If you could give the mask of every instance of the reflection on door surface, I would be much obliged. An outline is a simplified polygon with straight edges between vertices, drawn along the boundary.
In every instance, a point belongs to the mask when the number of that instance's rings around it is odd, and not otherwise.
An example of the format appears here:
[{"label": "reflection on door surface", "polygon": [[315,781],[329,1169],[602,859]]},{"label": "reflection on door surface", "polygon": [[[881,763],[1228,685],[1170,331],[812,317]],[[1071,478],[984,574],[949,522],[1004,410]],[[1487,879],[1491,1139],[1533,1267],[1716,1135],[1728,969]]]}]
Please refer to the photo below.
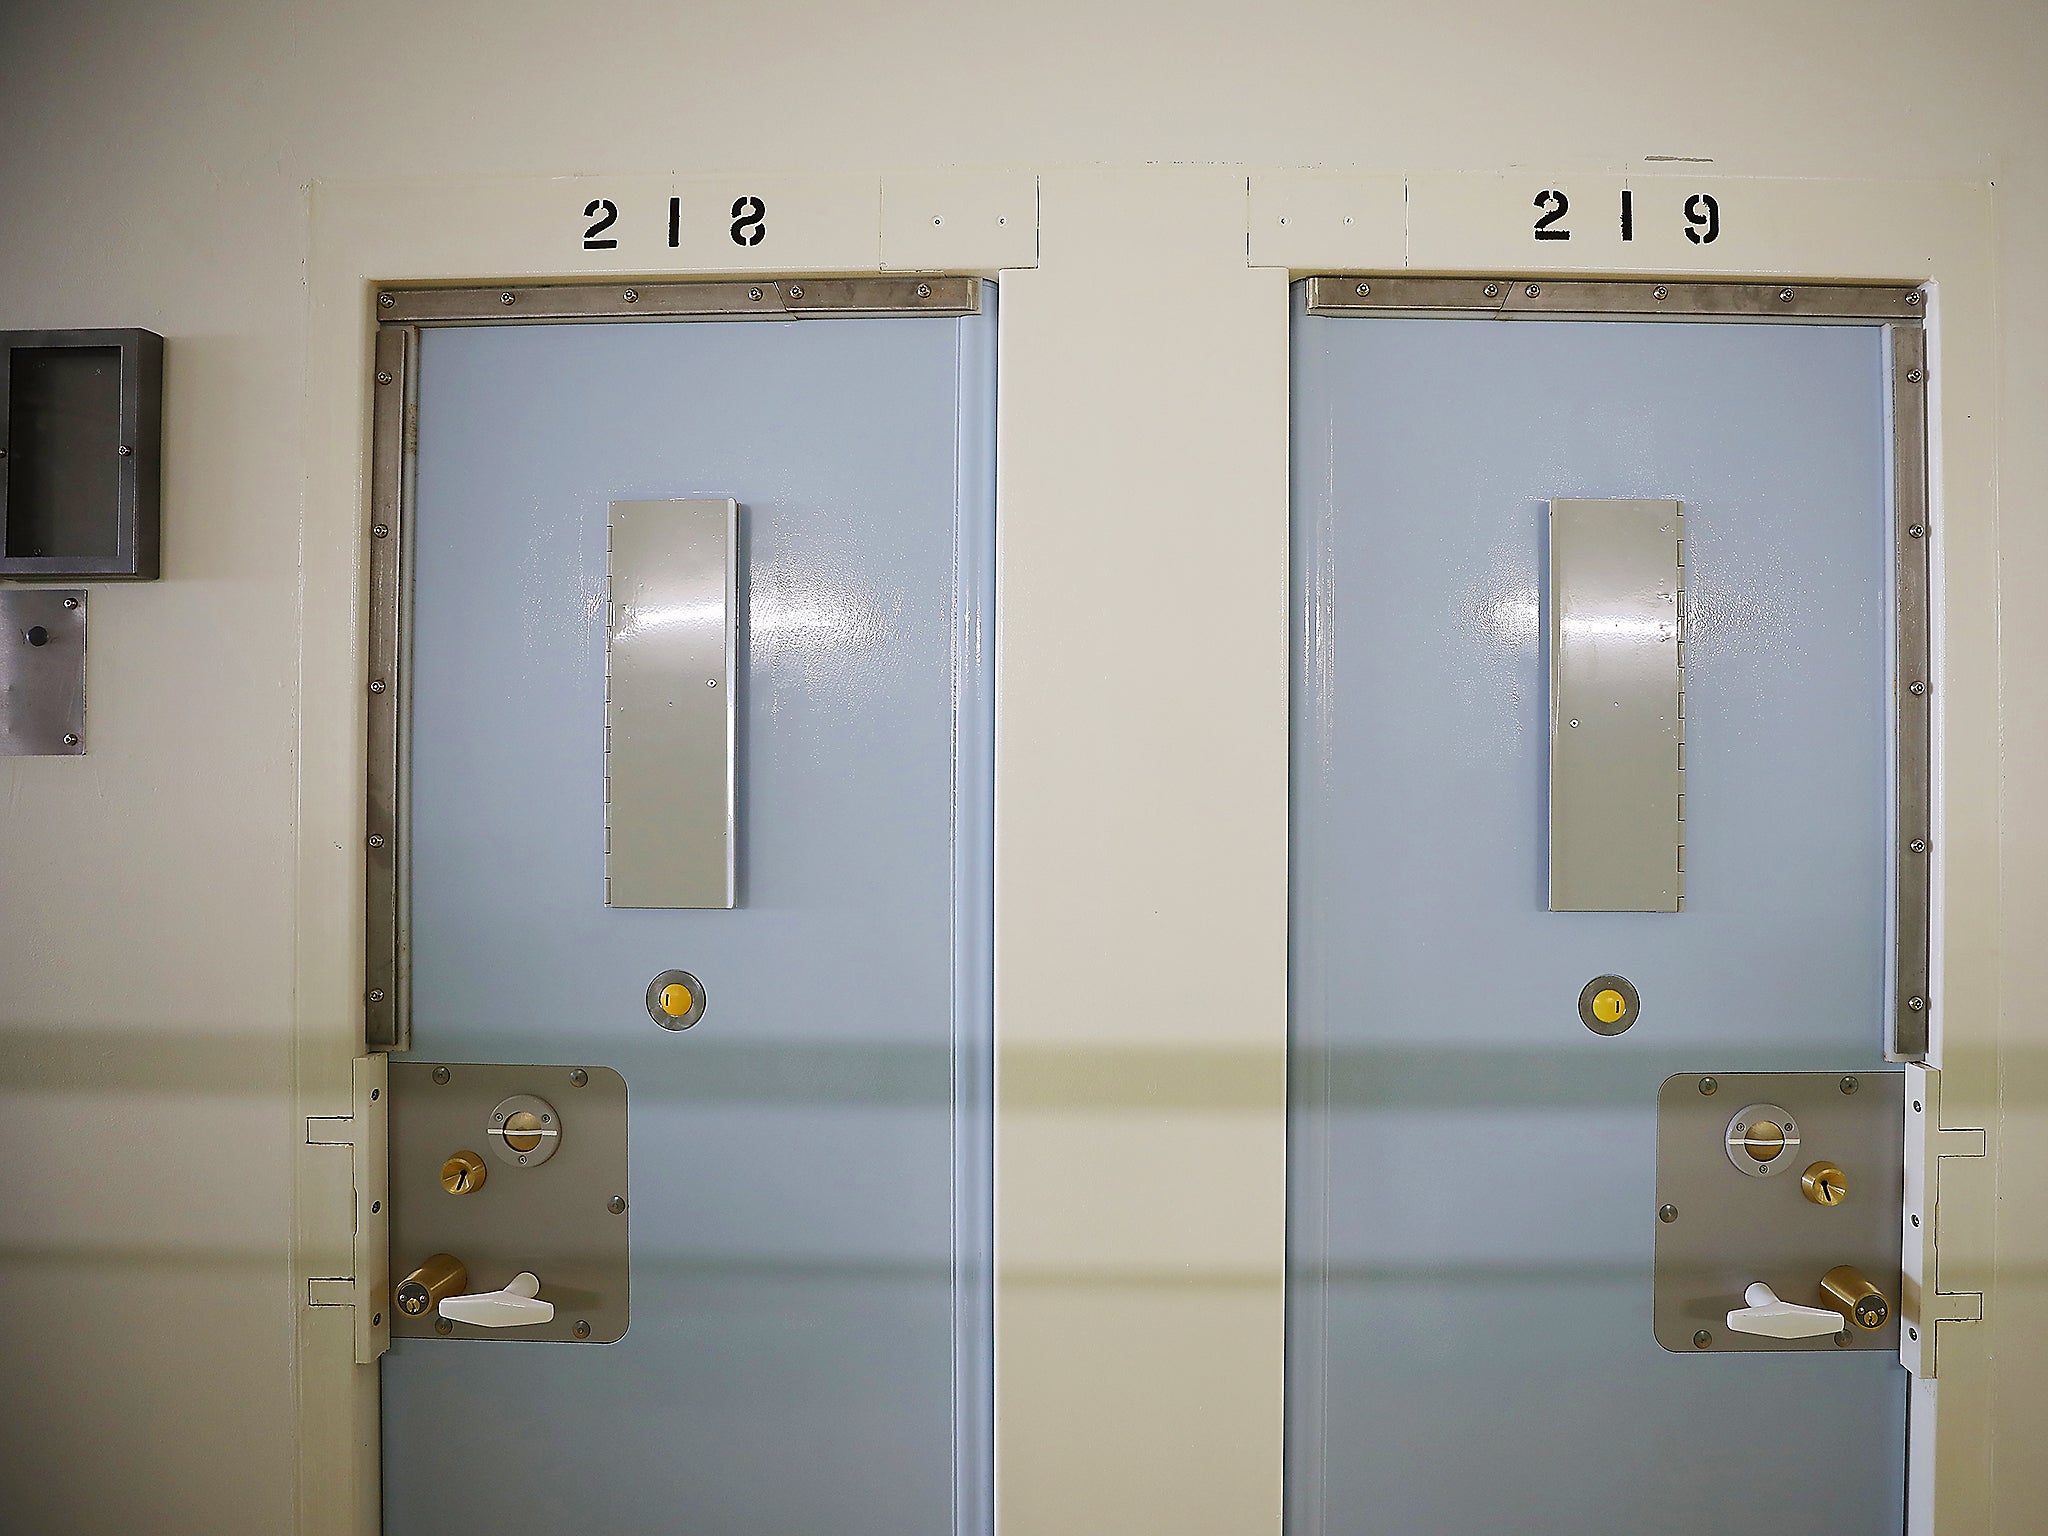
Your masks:
[{"label": "reflection on door surface", "polygon": [[[422,337],[412,559],[409,797],[413,1056],[431,1062],[612,1066],[630,1093],[631,1327],[616,1344],[417,1337],[397,1340],[383,1364],[384,1527],[396,1536],[541,1530],[881,1536],[986,1529],[988,1429],[987,968],[992,719],[986,625],[993,563],[993,291],[978,315],[427,328]],[[736,904],[730,911],[606,907],[606,527],[612,502],[737,501]],[[698,980],[701,1017],[670,1031],[649,1016],[669,971]],[[490,1166],[491,1184],[547,1174]]]},{"label": "reflection on door surface", "polygon": [[[1704,1535],[1747,1529],[1858,1536],[1902,1528],[1906,1374],[1892,1353],[1667,1353],[1651,1332],[1659,1085],[1675,1073],[1881,1070],[1886,956],[1888,525],[1886,354],[1880,326],[1325,317],[1298,310],[1294,320],[1289,1526],[1295,1536]],[[1683,503],[1683,910],[1551,911],[1548,504],[1577,497]],[[1581,1015],[1581,992],[1601,977],[1625,977],[1635,996],[1602,983],[1600,1030]]]}]

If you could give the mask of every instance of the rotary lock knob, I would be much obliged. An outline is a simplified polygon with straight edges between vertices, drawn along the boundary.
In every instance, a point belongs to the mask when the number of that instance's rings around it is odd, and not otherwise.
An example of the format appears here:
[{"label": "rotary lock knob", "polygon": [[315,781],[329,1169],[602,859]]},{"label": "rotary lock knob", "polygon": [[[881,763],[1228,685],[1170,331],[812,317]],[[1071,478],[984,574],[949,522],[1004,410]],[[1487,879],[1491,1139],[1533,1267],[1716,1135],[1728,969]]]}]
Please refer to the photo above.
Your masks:
[{"label": "rotary lock knob", "polygon": [[420,1317],[434,1314],[442,1298],[462,1293],[468,1279],[465,1265],[452,1255],[441,1253],[429,1258],[394,1288],[393,1298],[398,1311],[409,1317]]}]

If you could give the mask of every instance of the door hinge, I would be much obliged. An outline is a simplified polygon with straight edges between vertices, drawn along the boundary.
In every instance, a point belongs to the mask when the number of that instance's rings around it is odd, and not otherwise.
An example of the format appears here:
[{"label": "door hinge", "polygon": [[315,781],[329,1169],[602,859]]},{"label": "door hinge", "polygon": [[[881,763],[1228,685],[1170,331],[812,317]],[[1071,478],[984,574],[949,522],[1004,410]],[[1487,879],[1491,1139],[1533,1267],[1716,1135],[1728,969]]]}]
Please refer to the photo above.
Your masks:
[{"label": "door hinge", "polygon": [[1900,1335],[1901,1362],[1920,1380],[1937,1377],[1937,1344],[1944,1324],[1980,1321],[1984,1314],[1984,1295],[1978,1291],[1945,1290],[1940,1255],[1944,1190],[1959,1158],[1982,1159],[1986,1154],[1985,1130],[1951,1128],[1941,1123],[1939,1070],[1916,1064],[1907,1064],[1907,1117],[1902,1256],[1902,1316],[1906,1325]]},{"label": "door hinge", "polygon": [[351,1063],[352,1107],[349,1117],[317,1116],[307,1119],[307,1145],[350,1148],[353,1197],[352,1268],[349,1276],[308,1278],[307,1305],[353,1307],[356,1364],[371,1364],[388,1349],[390,1343],[388,1229],[389,1212],[388,1111],[388,1056],[379,1054],[357,1058]]}]

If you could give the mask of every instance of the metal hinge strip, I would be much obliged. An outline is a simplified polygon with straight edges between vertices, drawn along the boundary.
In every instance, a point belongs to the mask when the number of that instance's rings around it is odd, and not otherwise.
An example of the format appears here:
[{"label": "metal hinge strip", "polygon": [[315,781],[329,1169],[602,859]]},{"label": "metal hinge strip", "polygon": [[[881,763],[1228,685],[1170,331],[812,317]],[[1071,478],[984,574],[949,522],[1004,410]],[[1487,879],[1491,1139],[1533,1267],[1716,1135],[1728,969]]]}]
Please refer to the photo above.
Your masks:
[{"label": "metal hinge strip", "polygon": [[1907,1133],[1903,1222],[1901,1312],[1905,1325],[1900,1334],[1900,1360],[1918,1379],[1934,1379],[1937,1374],[1937,1347],[1943,1324],[1973,1322],[1983,1319],[1985,1298],[1981,1292],[1943,1290],[1939,1249],[1943,1164],[1952,1159],[1986,1157],[1987,1139],[1984,1130],[1944,1128],[1940,1119],[1940,1071],[1917,1064],[1907,1065]]},{"label": "metal hinge strip", "polygon": [[357,1058],[351,1063],[352,1107],[349,1117],[319,1116],[307,1119],[307,1144],[314,1146],[345,1146],[350,1149],[353,1198],[352,1273],[348,1276],[308,1278],[307,1306],[346,1306],[354,1309],[355,1363],[371,1364],[390,1347],[388,1227],[389,1213],[388,1102],[388,1056],[377,1054]]}]

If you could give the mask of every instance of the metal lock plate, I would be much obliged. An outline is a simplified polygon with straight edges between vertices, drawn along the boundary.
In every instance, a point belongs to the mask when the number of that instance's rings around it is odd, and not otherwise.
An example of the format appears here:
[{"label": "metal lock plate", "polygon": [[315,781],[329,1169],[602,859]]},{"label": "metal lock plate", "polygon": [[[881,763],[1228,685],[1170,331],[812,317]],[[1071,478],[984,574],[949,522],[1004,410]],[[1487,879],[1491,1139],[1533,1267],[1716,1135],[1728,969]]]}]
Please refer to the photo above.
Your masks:
[{"label": "metal lock plate", "polygon": [[[1903,1072],[1682,1074],[1666,1080],[1659,1093],[1656,1209],[1647,1218],[1655,1228],[1653,1329],[1660,1345],[1676,1353],[1898,1348],[1903,1194]],[[1838,1336],[1783,1339],[1731,1331],[1725,1322],[1752,1283],[1763,1282],[1785,1301],[1808,1306],[1826,1305],[1821,1280],[1840,1265],[1860,1271],[1885,1296],[1890,1316],[1880,1328],[1848,1327]],[[1759,1107],[1786,1149],[1770,1162],[1792,1176],[1770,1177],[1747,1148]],[[1755,1173],[1737,1160],[1758,1162]]]},{"label": "metal lock plate", "polygon": [[85,621],[87,594],[84,590],[0,589],[0,755],[82,755],[85,750]]},{"label": "metal lock plate", "polygon": [[[392,1333],[399,1337],[609,1343],[624,1336],[630,1322],[627,1086],[618,1072],[602,1067],[474,1065],[406,1061],[390,1063],[390,1256],[394,1286],[436,1255],[451,1255],[467,1269],[464,1294],[498,1290],[524,1270],[539,1277],[541,1297],[556,1309],[550,1323],[494,1329],[392,1309]],[[502,1127],[514,1113],[531,1113],[535,1122],[530,1161],[522,1166]]]}]

